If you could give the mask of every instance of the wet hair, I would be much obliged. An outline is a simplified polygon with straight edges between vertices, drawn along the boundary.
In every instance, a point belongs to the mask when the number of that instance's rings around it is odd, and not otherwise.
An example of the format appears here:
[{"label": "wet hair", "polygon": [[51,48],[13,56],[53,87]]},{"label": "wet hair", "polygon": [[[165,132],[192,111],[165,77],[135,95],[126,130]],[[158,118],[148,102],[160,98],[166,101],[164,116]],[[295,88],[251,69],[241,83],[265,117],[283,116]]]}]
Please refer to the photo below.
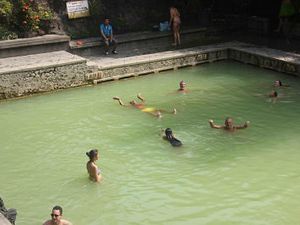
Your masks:
[{"label": "wet hair", "polygon": [[227,124],[230,119],[232,122],[232,118],[230,117],[227,117],[225,120],[225,124],[226,122]]},{"label": "wet hair", "polygon": [[88,159],[93,160],[96,155],[98,154],[98,150],[97,149],[93,149],[88,152],[86,152],[86,155],[90,158]]},{"label": "wet hair", "polygon": [[279,86],[282,86],[282,84],[281,80],[276,80],[277,83],[278,81]]},{"label": "wet hair", "polygon": [[60,215],[62,215],[63,211],[62,207],[57,205],[53,207],[52,211],[57,210],[61,211],[60,212]]},{"label": "wet hair", "polygon": [[172,139],[173,135],[171,128],[167,128],[165,131],[166,138],[169,140]]},{"label": "wet hair", "polygon": [[179,85],[182,86],[182,85],[186,85],[186,84],[183,80],[181,81],[180,81]]},{"label": "wet hair", "polygon": [[166,138],[170,143],[173,147],[178,147],[182,145],[181,141],[177,139],[173,136],[173,132],[172,132],[171,128],[167,128],[165,131]]}]

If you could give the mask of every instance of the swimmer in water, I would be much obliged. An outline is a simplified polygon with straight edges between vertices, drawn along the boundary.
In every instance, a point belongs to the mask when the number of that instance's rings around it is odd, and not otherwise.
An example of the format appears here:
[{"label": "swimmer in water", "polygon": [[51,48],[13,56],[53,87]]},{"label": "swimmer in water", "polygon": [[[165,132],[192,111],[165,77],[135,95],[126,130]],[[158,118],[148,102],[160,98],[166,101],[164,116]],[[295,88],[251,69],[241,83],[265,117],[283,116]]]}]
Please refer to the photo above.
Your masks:
[{"label": "swimmer in water", "polygon": [[187,92],[186,85],[186,83],[182,80],[181,82],[180,80],[178,92],[185,93]]},{"label": "swimmer in water", "polygon": [[211,127],[211,128],[222,129],[229,131],[235,131],[237,129],[243,129],[248,127],[250,123],[251,122],[247,121],[243,124],[245,125],[239,125],[237,126],[233,125],[233,119],[229,117],[228,116],[225,120],[224,125],[218,125],[214,124],[214,122],[215,121],[211,120],[208,121]]},{"label": "swimmer in water", "polygon": [[[137,97],[141,102],[141,103],[136,102],[138,101],[133,100],[129,102],[131,106],[135,107],[135,108],[139,109],[143,112],[149,113],[150,114],[156,117],[161,118],[162,116],[162,112],[166,113],[175,114],[177,113],[177,110],[174,108],[172,112],[167,111],[162,109],[157,109],[153,107],[146,107],[145,105],[145,101],[144,97],[141,96],[141,94],[138,94]],[[121,106],[127,106],[129,105],[125,105],[121,99],[117,96],[116,95],[113,99],[118,101]]]},{"label": "swimmer in water", "polygon": [[[182,142],[174,137],[173,133],[171,129],[172,128],[168,128],[164,130],[162,128],[161,133],[162,131],[161,135],[162,135],[164,139],[168,140],[173,147],[180,147],[182,144]],[[162,134],[165,133],[165,135]]]},{"label": "swimmer in water", "polygon": [[281,80],[276,80],[273,85],[275,87],[289,87],[289,85],[283,84]]},{"label": "swimmer in water", "polygon": [[272,98],[277,98],[278,96],[278,95],[277,91],[273,90],[268,96]]},{"label": "swimmer in water", "polygon": [[86,154],[89,158],[89,160],[86,165],[87,170],[89,175],[90,180],[97,182],[101,182],[100,181],[102,178],[101,172],[97,165],[96,166],[96,162],[99,158],[99,154],[97,149],[93,149],[88,152],[86,152]]}]

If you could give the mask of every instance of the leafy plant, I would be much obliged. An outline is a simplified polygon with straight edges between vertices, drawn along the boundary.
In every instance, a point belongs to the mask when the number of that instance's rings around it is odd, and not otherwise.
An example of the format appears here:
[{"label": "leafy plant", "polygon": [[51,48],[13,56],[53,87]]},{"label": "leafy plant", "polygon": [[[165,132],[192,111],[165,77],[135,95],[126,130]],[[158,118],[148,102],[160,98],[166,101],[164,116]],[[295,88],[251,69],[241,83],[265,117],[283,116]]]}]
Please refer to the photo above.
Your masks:
[{"label": "leafy plant", "polygon": [[17,0],[17,1],[15,5],[15,25],[17,29],[23,32],[27,32],[38,31],[41,29],[41,24],[44,31],[50,28],[50,22],[53,18],[53,14],[52,12],[46,4],[37,3],[33,0]]},{"label": "leafy plant", "polygon": [[12,13],[13,5],[10,1],[6,0],[0,0],[0,16],[5,17],[10,17]]}]

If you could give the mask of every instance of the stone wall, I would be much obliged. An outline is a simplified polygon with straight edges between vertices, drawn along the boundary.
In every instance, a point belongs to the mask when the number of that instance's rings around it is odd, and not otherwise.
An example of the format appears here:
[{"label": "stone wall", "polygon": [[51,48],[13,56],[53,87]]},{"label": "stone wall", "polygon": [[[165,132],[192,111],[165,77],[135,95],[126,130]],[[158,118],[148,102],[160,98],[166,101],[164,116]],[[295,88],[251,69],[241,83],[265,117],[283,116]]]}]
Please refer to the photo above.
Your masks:
[{"label": "stone wall", "polygon": [[13,73],[0,74],[0,99],[5,99],[38,93],[40,93],[55,90],[85,85],[89,82],[85,79],[85,75],[91,72],[89,67],[87,67],[86,63],[82,63],[78,64],[72,64],[41,69],[26,71],[15,72]]},{"label": "stone wall", "polygon": [[240,62],[249,64],[268,69],[274,70],[276,71],[294,75],[299,76],[300,76],[300,65],[295,62],[291,61],[284,60],[284,57],[271,57],[258,54],[255,54],[239,50],[230,49],[229,52],[229,58]]},{"label": "stone wall", "polygon": [[212,62],[220,60],[224,60],[228,58],[228,49],[220,49],[222,50],[201,51],[192,53],[188,53],[185,55],[180,56],[176,56],[169,58],[164,59],[164,58],[152,60],[145,60],[141,62],[131,63],[124,65],[109,67],[111,68],[102,69],[96,72],[87,75],[87,79],[91,81],[96,84],[96,83],[104,81],[113,80],[129,77],[137,76],[152,73],[156,73],[162,71],[176,69],[189,66],[194,66],[203,63]]},{"label": "stone wall", "polygon": [[[260,47],[242,43],[234,43],[226,43],[215,45],[159,53],[148,55],[135,56],[126,58],[126,63],[123,58],[111,60],[111,64],[103,64],[96,66],[88,66],[83,58],[67,53],[61,52],[56,55],[51,54],[44,56],[47,62],[55,63],[59,55],[66,61],[69,56],[69,63],[61,62],[63,64],[55,64],[40,66],[35,68],[31,67],[26,69],[7,72],[0,72],[0,99],[4,99],[61,89],[80,86],[92,83],[96,84],[100,82],[136,76],[168,70],[177,69],[182,67],[193,66],[204,63],[230,59],[289,74],[300,76],[300,56],[295,54],[277,50]],[[53,59],[49,59],[52,55]]]}]

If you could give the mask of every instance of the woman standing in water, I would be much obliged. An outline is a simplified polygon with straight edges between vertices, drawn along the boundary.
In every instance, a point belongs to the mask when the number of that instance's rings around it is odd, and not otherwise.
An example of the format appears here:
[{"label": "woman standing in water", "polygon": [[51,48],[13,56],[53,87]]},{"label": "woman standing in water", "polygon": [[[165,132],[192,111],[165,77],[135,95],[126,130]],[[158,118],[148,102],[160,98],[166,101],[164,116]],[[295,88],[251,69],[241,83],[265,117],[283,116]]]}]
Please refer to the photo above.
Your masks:
[{"label": "woman standing in water", "polygon": [[180,14],[178,10],[173,6],[171,7],[170,8],[170,21],[169,23],[172,28],[173,31],[174,41],[173,45],[176,46],[181,44],[180,37],[180,27],[181,23]]},{"label": "woman standing in water", "polygon": [[97,149],[93,149],[88,152],[86,152],[86,154],[89,158],[89,160],[86,165],[90,180],[97,182],[98,182],[102,179],[101,172],[97,165],[96,166],[96,162],[99,158],[98,150]]}]

